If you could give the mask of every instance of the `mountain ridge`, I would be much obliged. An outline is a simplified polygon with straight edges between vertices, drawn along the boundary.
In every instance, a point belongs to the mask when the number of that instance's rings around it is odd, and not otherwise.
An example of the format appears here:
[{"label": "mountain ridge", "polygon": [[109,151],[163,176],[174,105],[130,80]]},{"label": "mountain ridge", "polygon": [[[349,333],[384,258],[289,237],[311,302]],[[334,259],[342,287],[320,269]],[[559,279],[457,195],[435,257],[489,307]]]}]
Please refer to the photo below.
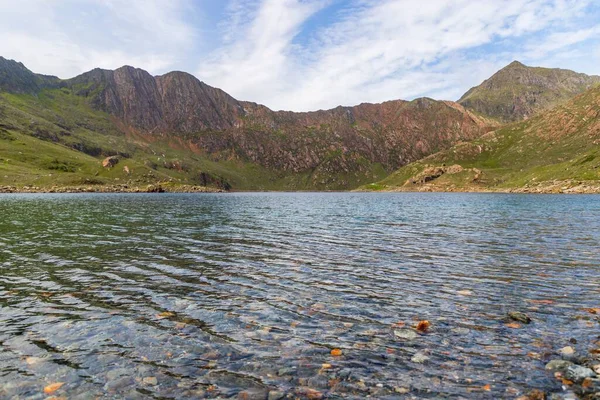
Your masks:
[{"label": "mountain ridge", "polygon": [[121,120],[127,131],[136,130],[139,136],[168,135],[186,139],[188,147],[202,150],[214,159],[230,158],[232,148],[235,155],[266,167],[296,172],[310,170],[332,162],[343,171],[365,170],[364,163],[379,163],[389,170],[460,140],[473,138],[486,131],[487,122],[456,105],[431,99],[416,99],[411,102],[396,100],[378,104],[363,104],[351,107],[339,107],[329,110],[305,112],[274,111],[263,105],[237,100],[218,88],[211,87],[189,74],[178,71],[156,76],[138,68],[125,66],[114,70],[95,69],[67,80],[60,80],[59,87],[87,100],[93,108],[107,113]]},{"label": "mountain ridge", "polygon": [[[180,71],[153,76],[142,69],[126,66],[111,70],[97,68],[67,80],[35,74],[18,62],[0,59],[0,73],[4,78],[0,85],[0,119],[11,121],[3,129],[13,136],[24,134],[97,157],[119,154],[137,164],[147,182],[158,171],[166,178],[186,182],[229,181],[235,189],[350,189],[385,176],[399,168],[462,142],[475,140],[500,125],[492,117],[483,115],[466,104],[423,98],[370,103],[307,112],[277,111],[256,103],[237,100],[222,90],[208,85],[190,74]],[[40,161],[31,177],[39,176],[50,161]],[[93,174],[101,181],[110,174],[101,169]],[[128,175],[112,178],[132,180]],[[530,68],[512,63],[512,68]],[[64,157],[77,158],[75,153]]]}]

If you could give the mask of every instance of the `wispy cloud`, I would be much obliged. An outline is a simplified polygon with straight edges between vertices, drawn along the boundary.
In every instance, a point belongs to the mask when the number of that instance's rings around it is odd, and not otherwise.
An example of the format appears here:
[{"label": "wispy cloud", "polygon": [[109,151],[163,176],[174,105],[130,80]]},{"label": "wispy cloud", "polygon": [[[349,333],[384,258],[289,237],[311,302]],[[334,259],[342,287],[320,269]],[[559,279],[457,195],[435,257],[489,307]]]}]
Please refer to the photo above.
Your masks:
[{"label": "wispy cloud", "polygon": [[210,83],[226,87],[235,87],[240,96],[255,100],[252,96],[259,90],[277,97],[283,94],[279,92],[287,89],[281,83],[294,76],[298,60],[293,42],[301,27],[311,16],[326,6],[326,1],[266,0],[261,2],[255,1],[245,2],[233,1],[228,18],[230,25],[224,27],[224,46],[202,62],[198,71],[198,76]]},{"label": "wispy cloud", "polygon": [[136,65],[156,71],[174,67],[183,57],[186,49],[199,39],[197,32],[183,17],[193,9],[186,0],[177,0],[166,2],[159,0],[126,0],[64,1],[30,0],[26,4],[9,1],[0,1],[0,54],[23,62],[32,70],[64,77],[70,77],[95,67],[116,68],[125,64]]},{"label": "wispy cloud", "polygon": [[600,7],[592,0],[389,0],[230,0],[219,2],[208,0],[56,0],[29,0],[26,8],[18,3],[0,0],[0,55],[22,61],[34,71],[69,77],[95,67],[114,68],[124,64],[135,65],[156,74],[175,69],[190,71],[209,84],[220,87],[238,98],[263,103],[274,109],[308,110],[400,98],[409,99],[420,96],[454,99],[514,59],[535,65],[565,67],[589,73],[600,73]]},{"label": "wispy cloud", "polygon": [[[334,22],[314,32],[311,40],[300,46],[294,43],[293,35],[299,31],[299,24],[310,15],[297,12],[297,8],[309,6],[298,0],[278,4],[278,15],[283,16],[273,20],[260,14],[249,24],[256,29],[264,28],[266,20],[292,28],[281,31],[267,29],[269,40],[277,44],[275,53],[269,53],[256,46],[256,39],[251,35],[241,34],[233,44],[218,51],[218,56],[200,69],[199,74],[239,96],[264,102],[273,107],[304,110],[396,98],[405,98],[434,93],[456,97],[465,86],[460,84],[468,76],[482,76],[471,67],[486,65],[485,72],[490,72],[511,60],[511,54],[503,51],[498,54],[485,53],[475,57],[464,56],[463,52],[493,43],[515,38],[522,38],[522,42],[515,45],[512,55],[520,55],[529,35],[546,30],[550,25],[567,26],[585,10],[589,2],[529,0],[486,1],[474,2],[467,0],[446,1],[438,0],[418,1],[399,0],[353,1],[341,11]],[[558,42],[550,36],[545,43],[549,50]],[[259,6],[266,11],[273,6],[272,2],[266,0]],[[588,37],[595,30],[587,30]]]}]

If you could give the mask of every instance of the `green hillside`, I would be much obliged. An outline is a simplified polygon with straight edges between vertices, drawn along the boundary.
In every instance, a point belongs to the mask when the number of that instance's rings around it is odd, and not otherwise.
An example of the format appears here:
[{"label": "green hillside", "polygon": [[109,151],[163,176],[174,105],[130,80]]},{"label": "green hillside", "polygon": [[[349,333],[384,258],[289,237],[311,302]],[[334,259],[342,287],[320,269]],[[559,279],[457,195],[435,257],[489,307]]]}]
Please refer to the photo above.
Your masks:
[{"label": "green hillside", "polygon": [[420,191],[488,191],[557,192],[600,192],[600,88],[594,88],[580,95],[563,105],[538,115],[530,120],[505,126],[471,142],[460,144],[403,167],[379,182],[364,186],[361,190]]},{"label": "green hillside", "polygon": [[[219,189],[231,187],[237,190],[303,190],[314,187],[314,180],[319,179],[323,189],[340,189],[329,182],[365,182],[373,177],[384,177],[387,172],[379,165],[370,166],[371,171],[367,177],[338,174],[329,174],[319,177],[319,170],[297,174],[288,174],[267,169],[255,164],[221,154],[208,155],[190,148],[188,144],[171,137],[149,137],[129,129],[119,129],[118,121],[107,114],[92,108],[87,102],[86,98],[75,95],[71,89],[43,89],[38,95],[0,93],[0,186],[22,187],[31,186],[47,189],[52,187],[74,186],[97,187],[115,185],[143,188],[157,184],[174,187],[182,185],[210,186]],[[102,161],[108,156],[117,156],[120,162],[112,168],[102,168]]]}]

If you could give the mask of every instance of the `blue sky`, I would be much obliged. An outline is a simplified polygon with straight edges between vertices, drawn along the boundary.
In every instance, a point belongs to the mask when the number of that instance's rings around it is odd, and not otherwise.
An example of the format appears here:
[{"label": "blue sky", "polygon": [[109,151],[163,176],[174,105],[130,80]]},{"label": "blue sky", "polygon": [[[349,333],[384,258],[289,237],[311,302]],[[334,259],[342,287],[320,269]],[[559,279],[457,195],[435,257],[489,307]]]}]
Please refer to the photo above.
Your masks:
[{"label": "blue sky", "polygon": [[68,78],[97,67],[114,69],[124,65],[133,65],[158,75],[175,69],[190,72],[206,83],[223,89],[238,99],[258,102],[275,109],[305,111],[371,102],[427,96],[439,99],[456,100],[467,90],[515,59],[529,65],[567,68],[590,74],[600,74],[600,7],[597,0],[233,0],[28,0],[24,2],[0,0],[0,55],[21,61],[33,71]]}]

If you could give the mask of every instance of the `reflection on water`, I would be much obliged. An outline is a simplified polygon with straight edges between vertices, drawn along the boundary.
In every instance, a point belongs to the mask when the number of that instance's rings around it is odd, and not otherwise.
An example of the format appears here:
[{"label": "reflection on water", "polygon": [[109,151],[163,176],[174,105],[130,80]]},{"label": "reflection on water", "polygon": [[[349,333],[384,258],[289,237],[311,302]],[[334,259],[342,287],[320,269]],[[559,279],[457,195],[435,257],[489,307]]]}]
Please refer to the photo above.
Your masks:
[{"label": "reflection on water", "polygon": [[[148,195],[1,195],[0,201],[0,397],[44,398],[50,395],[86,398],[102,395],[135,398],[258,398],[292,396],[303,398],[362,398],[368,395],[379,398],[514,398],[532,388],[559,390],[561,386],[544,369],[544,363],[573,338],[579,351],[587,352],[598,335],[598,322],[582,308],[600,306],[600,197],[441,194],[302,194]],[[511,310],[525,311],[535,322],[511,329],[502,318]],[[400,337],[419,320],[430,320],[432,329],[409,340]],[[342,349],[342,356],[331,356],[333,348]]]}]

